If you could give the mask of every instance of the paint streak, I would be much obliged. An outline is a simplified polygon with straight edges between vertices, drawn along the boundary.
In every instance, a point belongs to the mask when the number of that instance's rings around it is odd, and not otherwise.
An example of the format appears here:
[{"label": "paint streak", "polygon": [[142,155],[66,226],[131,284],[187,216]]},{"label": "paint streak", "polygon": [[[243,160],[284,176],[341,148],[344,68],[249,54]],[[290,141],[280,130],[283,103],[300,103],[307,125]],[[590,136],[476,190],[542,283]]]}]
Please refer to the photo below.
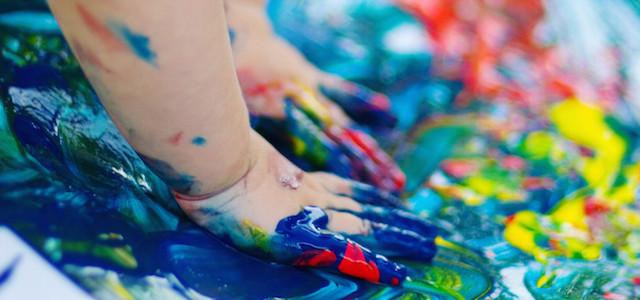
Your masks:
[{"label": "paint streak", "polygon": [[204,146],[207,142],[206,138],[200,137],[199,136],[192,139],[192,144],[199,146]]},{"label": "paint streak", "polygon": [[109,28],[91,14],[83,5],[78,3],[76,7],[81,17],[84,22],[93,33],[106,45],[108,50],[115,51],[124,51],[127,49],[124,43],[115,36]]},{"label": "paint streak", "polygon": [[270,239],[271,241],[270,236],[267,230],[255,224],[246,218],[242,220],[242,224],[243,232],[246,238],[253,242],[257,247],[265,253],[271,253]]},{"label": "paint streak", "polygon": [[333,251],[326,249],[311,249],[313,250],[308,250],[302,253],[298,259],[293,265],[296,266],[322,267],[326,267],[334,264],[337,259],[336,255]]},{"label": "paint streak", "polygon": [[[324,233],[319,229],[326,229],[328,222],[328,217],[324,211],[318,207],[306,206],[299,214],[282,219],[278,224],[276,230],[278,241],[275,245],[282,247],[279,251],[294,256],[292,260],[294,265],[320,266],[324,267],[373,282],[391,284],[400,284],[406,277],[407,270],[404,266],[390,261],[382,255],[375,255],[370,251],[339,235]],[[336,254],[336,260],[330,264],[331,256],[330,252]]]},{"label": "paint streak", "polygon": [[17,256],[9,265],[5,270],[0,273],[0,286],[1,286],[6,283],[11,276],[15,270],[22,257],[23,256]]},{"label": "paint streak", "polygon": [[183,137],[184,133],[185,132],[181,131],[172,136],[168,139],[167,138],[167,142],[174,146],[177,146]]},{"label": "paint streak", "polygon": [[[367,260],[361,247],[348,241],[343,259],[339,265],[338,269],[342,272],[349,275],[359,277],[371,282],[378,282],[380,277],[380,272],[377,265],[373,260],[367,261]],[[397,277],[392,278],[390,283],[393,282],[398,283]]]},{"label": "paint streak", "polygon": [[170,187],[175,191],[182,194],[198,194],[200,191],[200,183],[196,181],[194,176],[178,172],[169,164],[167,162],[138,153],[147,166]]},{"label": "paint streak", "polygon": [[107,73],[112,73],[112,71],[102,64],[99,58],[93,52],[88,49],[84,48],[77,40],[73,39],[71,43],[73,47],[76,51],[77,57],[81,63],[89,64],[93,66],[98,69]]},{"label": "paint streak", "polygon": [[157,54],[150,47],[150,39],[146,36],[131,30],[127,26],[116,21],[111,20],[107,23],[109,29],[117,36],[118,36],[121,41],[125,43],[130,50],[132,50],[135,55],[142,59],[150,65],[157,66],[156,63]]}]

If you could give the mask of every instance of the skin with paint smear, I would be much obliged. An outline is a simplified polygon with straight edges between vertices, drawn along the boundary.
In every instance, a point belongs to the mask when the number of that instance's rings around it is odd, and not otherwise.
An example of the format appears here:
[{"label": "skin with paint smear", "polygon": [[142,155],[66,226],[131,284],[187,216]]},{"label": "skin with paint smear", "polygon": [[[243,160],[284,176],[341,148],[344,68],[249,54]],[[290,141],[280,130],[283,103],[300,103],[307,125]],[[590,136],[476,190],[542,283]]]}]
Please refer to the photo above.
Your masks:
[{"label": "skin with paint smear", "polygon": [[[93,2],[50,0],[49,4],[87,75],[114,122],[127,140],[146,162],[174,191],[178,205],[197,223],[244,251],[270,260],[303,266],[321,267],[374,282],[400,284],[405,278],[405,268],[371,251],[345,236],[365,236],[373,249],[396,249],[396,254],[429,261],[435,252],[433,225],[414,216],[386,208],[371,209],[359,202],[389,205],[396,200],[385,200],[385,194],[354,192],[372,190],[326,173],[305,173],[286,159],[249,126],[248,112],[235,73],[224,9],[222,1],[195,1],[188,6],[172,1],[125,1]],[[329,265],[329,251],[337,258]],[[379,211],[394,217],[381,219]]]}]

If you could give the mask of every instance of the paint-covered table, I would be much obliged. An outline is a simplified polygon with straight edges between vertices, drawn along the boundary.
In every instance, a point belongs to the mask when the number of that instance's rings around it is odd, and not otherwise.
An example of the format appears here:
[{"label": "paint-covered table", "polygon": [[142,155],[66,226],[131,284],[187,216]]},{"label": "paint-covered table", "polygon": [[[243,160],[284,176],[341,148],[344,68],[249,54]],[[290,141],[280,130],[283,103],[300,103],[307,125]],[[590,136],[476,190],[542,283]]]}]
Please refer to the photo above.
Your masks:
[{"label": "paint-covered table", "polygon": [[[58,282],[50,294],[111,299],[304,298],[462,299],[493,298],[631,299],[639,295],[640,214],[637,207],[640,172],[637,135],[640,131],[634,114],[636,45],[638,9],[632,2],[570,1],[467,1],[398,1],[395,6],[384,1],[271,1],[268,8],[276,31],[301,50],[309,60],[324,69],[390,96],[398,123],[394,128],[363,127],[396,159],[407,176],[407,190],[401,197],[408,208],[439,226],[438,253],[431,264],[398,259],[420,276],[398,288],[378,285],[325,272],[268,263],[237,252],[188,220],[176,205],[167,187],[145,166],[114,127],[84,77],[42,1],[0,2],[0,100],[0,299],[22,290]],[[612,14],[630,26],[606,22]],[[354,99],[341,99],[349,112]],[[253,120],[257,129],[269,120]]]}]

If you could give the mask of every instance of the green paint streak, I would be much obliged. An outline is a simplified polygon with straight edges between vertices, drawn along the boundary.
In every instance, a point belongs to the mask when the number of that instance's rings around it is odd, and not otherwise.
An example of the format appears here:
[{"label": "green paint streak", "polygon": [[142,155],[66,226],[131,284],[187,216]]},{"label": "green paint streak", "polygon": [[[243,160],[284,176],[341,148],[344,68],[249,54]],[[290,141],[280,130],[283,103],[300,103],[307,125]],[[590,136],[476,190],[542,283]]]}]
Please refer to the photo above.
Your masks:
[{"label": "green paint streak", "polygon": [[270,240],[270,236],[266,229],[262,228],[263,227],[258,226],[247,219],[243,219],[242,224],[244,232],[246,237],[253,241],[256,247],[257,247],[266,253],[271,253]]}]

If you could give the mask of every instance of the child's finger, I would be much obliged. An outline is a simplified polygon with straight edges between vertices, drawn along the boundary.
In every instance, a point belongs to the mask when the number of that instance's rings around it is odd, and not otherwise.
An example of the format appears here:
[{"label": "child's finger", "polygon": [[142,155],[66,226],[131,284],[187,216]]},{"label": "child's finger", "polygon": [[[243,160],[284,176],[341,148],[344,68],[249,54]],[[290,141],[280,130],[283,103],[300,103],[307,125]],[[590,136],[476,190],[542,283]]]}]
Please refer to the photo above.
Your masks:
[{"label": "child's finger", "polygon": [[367,88],[357,84],[350,82],[333,78],[324,78],[318,86],[319,91],[342,108],[354,121],[374,127],[381,127],[392,128],[397,123],[397,118],[391,112],[391,103],[388,97],[382,94],[374,92]]},{"label": "child's finger", "polygon": [[[357,242],[383,255],[394,256],[413,259],[423,261],[430,261],[435,254],[436,250],[435,242],[436,232],[434,227],[433,230],[425,230],[414,224],[398,223],[399,228],[393,224],[388,224],[376,222],[366,218],[367,215],[366,210],[359,213],[343,210],[335,210],[330,208],[325,210],[329,217],[329,222],[328,229],[343,234]],[[383,208],[378,208],[388,214],[397,214],[397,211]],[[414,227],[420,231],[413,231]]]},{"label": "child's finger", "polygon": [[328,215],[321,209],[317,207],[307,206],[297,215],[288,217],[280,221],[276,229],[277,237],[284,253],[293,258],[292,265],[299,266],[318,267],[330,269],[348,275],[364,279],[371,282],[398,285],[405,280],[407,271],[403,265],[394,263],[381,255],[374,254],[369,250],[350,240],[340,235],[326,232],[329,221]]},{"label": "child's finger", "polygon": [[343,129],[336,127],[327,127],[324,132],[326,133],[328,137],[338,144],[346,155],[351,159],[354,169],[358,171],[356,177],[351,177],[357,180],[365,182],[386,190],[393,191],[398,191],[400,190],[394,180],[389,173],[384,170],[358,145],[353,140]]},{"label": "child's finger", "polygon": [[396,195],[391,192],[385,190],[379,189],[374,186],[353,180],[340,177],[332,174],[321,172],[313,173],[331,193],[348,197],[361,203],[382,206],[402,207],[403,205]]}]

